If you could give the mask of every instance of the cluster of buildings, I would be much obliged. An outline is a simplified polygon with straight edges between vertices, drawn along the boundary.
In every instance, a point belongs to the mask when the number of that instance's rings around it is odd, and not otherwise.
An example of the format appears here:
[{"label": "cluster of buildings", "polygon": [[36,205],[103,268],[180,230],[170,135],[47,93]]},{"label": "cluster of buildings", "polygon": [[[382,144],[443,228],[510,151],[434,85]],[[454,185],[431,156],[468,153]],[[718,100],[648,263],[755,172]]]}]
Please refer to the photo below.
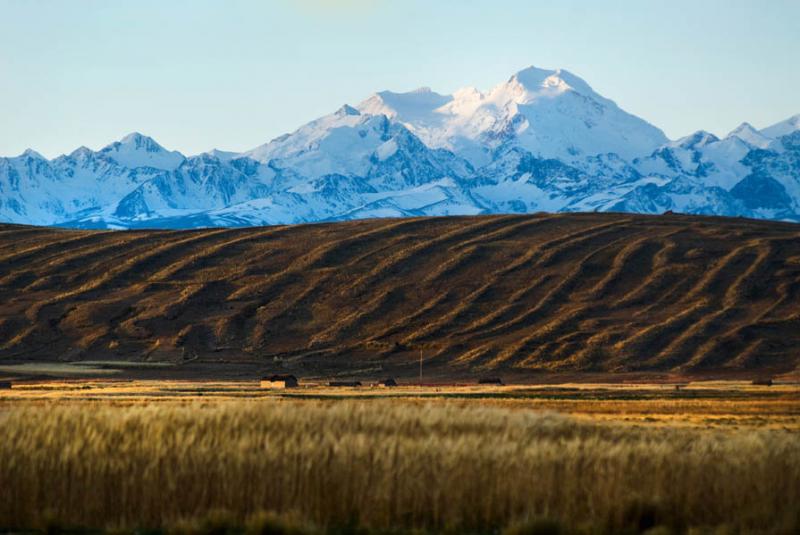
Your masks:
[{"label": "cluster of buildings", "polygon": [[[284,375],[276,374],[261,379],[260,384],[261,388],[278,389],[293,388],[299,386],[299,382],[296,376],[292,375]],[[326,384],[330,387],[360,387],[365,385],[360,381],[332,380]],[[375,387],[397,387],[399,383],[393,378],[389,377],[378,381],[369,385]],[[489,377],[479,379],[477,384],[484,385],[503,385],[501,378]]]}]

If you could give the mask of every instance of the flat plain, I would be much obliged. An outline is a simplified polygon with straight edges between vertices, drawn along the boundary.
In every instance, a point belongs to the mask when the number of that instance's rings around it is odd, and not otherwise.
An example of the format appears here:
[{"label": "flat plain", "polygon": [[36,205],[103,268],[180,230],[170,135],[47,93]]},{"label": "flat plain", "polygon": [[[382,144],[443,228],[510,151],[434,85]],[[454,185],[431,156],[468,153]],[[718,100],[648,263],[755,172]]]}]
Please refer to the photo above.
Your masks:
[{"label": "flat plain", "polygon": [[126,381],[98,378],[87,380],[20,381],[0,393],[0,421],[5,439],[0,445],[0,525],[8,529],[142,531],[189,533],[792,533],[800,526],[797,508],[800,490],[800,384],[787,382],[764,386],[743,382],[649,383],[517,385],[402,385],[398,387],[335,388],[310,383],[295,389],[262,389],[256,381]]}]

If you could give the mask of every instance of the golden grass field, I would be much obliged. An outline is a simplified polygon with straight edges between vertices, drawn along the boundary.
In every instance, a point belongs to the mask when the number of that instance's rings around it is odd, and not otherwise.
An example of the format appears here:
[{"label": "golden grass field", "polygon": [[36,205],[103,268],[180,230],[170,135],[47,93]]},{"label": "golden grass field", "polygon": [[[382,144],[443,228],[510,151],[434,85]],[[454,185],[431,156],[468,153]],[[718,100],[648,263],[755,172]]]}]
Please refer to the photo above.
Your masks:
[{"label": "golden grass field", "polygon": [[[632,533],[800,534],[800,226],[776,222],[674,215],[538,214],[364,221],[282,227],[177,231],[84,231],[0,225],[0,531],[309,534],[603,534]],[[283,390],[261,389],[258,378],[275,373],[296,373],[302,387]],[[385,377],[398,378],[398,388],[328,388],[328,380],[362,380],[366,385]],[[503,377],[508,386],[478,386],[478,377]],[[752,384],[770,378],[773,386]]]},{"label": "golden grass field", "polygon": [[124,531],[153,527],[171,532],[220,533],[631,533],[796,533],[800,525],[800,390],[797,383],[758,387],[742,382],[697,382],[675,390],[673,385],[640,383],[491,386],[457,386],[333,389],[314,384],[286,390],[261,390],[255,382],[117,381],[104,379],[18,382],[0,394],[0,527],[41,529],[94,528]]},{"label": "golden grass field", "polygon": [[[447,378],[501,372],[522,377],[549,372],[637,372],[777,374],[796,371],[800,362],[800,233],[798,225],[767,221],[675,215],[653,216],[589,213],[368,220],[311,225],[180,231],[83,231],[1,225],[0,235],[0,363],[109,361],[169,363],[171,373],[191,377],[245,378],[267,371],[299,371],[303,376],[413,376],[421,352],[429,373]],[[139,377],[159,372],[139,369]]]}]

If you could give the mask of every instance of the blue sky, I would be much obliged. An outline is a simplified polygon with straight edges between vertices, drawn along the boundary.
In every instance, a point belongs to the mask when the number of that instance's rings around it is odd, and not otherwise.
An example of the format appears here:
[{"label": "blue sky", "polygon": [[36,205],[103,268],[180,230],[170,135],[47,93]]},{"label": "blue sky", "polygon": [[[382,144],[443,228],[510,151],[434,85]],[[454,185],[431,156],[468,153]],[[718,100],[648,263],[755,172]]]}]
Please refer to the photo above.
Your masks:
[{"label": "blue sky", "polygon": [[664,130],[672,139],[702,128],[722,135],[745,120],[760,128],[800,112],[800,4],[797,0],[591,1],[454,1],[282,0],[278,1],[134,0],[0,0],[0,155],[17,155],[30,146],[50,158],[85,144],[94,150],[134,130],[150,135],[166,147],[191,154],[210,149],[246,150],[348,103],[355,104],[378,89],[409,90],[424,85],[445,93],[467,85],[486,90],[528,65],[565,68],[584,78],[595,90]]}]

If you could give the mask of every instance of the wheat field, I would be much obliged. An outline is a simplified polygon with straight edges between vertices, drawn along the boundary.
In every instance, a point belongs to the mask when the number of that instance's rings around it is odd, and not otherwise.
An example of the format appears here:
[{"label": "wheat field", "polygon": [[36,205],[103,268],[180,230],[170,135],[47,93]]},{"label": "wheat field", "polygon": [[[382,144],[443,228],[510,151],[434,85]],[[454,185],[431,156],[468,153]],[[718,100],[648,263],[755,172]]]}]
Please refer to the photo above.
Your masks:
[{"label": "wheat field", "polygon": [[793,533],[800,527],[800,441],[796,432],[782,429],[717,429],[601,423],[551,413],[474,405],[347,400],[332,402],[275,400],[214,402],[197,401],[115,405],[111,402],[21,403],[0,412],[0,528],[86,527],[104,529],[165,528],[175,531],[210,531],[218,523],[265,533],[310,533],[359,528],[363,533],[410,530],[433,533],[541,533],[548,529],[566,533],[638,533],[659,525],[664,532]]}]

